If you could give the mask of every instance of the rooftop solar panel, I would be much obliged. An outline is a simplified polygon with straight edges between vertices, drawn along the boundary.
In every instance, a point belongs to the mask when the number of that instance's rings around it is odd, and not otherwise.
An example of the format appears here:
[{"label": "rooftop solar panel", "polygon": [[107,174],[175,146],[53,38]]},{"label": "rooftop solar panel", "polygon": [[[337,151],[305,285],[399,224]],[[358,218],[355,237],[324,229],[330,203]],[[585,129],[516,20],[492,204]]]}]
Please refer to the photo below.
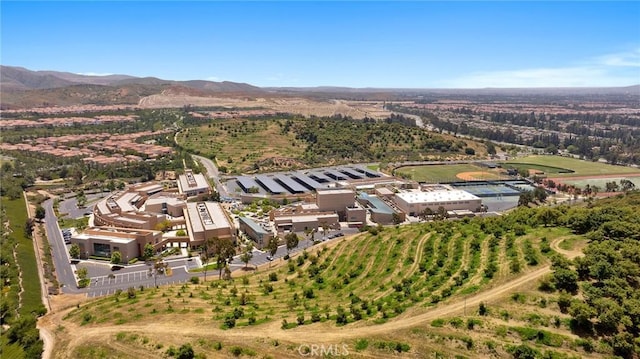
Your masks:
[{"label": "rooftop solar panel", "polygon": [[275,179],[281,183],[286,189],[292,193],[301,193],[306,192],[309,190],[308,189],[299,183],[295,181],[290,177],[287,175],[281,174],[275,175]]},{"label": "rooftop solar panel", "polygon": [[324,174],[330,178],[331,178],[334,180],[346,180],[347,178],[348,177],[344,174],[335,170],[327,169],[329,170],[324,171]]},{"label": "rooftop solar panel", "polygon": [[235,179],[238,183],[243,189],[245,191],[253,187],[259,187],[258,183],[251,178],[249,177],[243,176],[239,176]]},{"label": "rooftop solar panel", "polygon": [[310,177],[315,180],[321,182],[329,182],[334,180],[328,177],[324,174],[320,172],[313,172],[309,174]]},{"label": "rooftop solar panel", "polygon": [[306,187],[312,190],[315,190],[327,187],[306,175],[302,173],[297,173],[293,175],[293,179],[304,185]]},{"label": "rooftop solar panel", "polygon": [[353,179],[361,179],[366,176],[361,173],[355,171],[355,170],[348,168],[342,168],[338,170],[345,174]]},{"label": "rooftop solar panel", "polygon": [[256,177],[256,181],[261,184],[264,188],[270,192],[275,194],[286,193],[288,192],[284,187],[279,184],[272,178],[265,175],[259,175],[257,176]]}]

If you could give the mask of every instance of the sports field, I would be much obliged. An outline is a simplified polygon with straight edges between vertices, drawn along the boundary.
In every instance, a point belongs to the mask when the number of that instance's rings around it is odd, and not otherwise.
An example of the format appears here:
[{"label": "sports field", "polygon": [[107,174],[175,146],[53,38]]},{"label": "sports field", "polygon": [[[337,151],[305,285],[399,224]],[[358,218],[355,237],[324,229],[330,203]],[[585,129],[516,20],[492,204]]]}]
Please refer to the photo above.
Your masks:
[{"label": "sports field", "polygon": [[403,167],[396,170],[398,175],[403,175],[419,182],[438,183],[459,181],[464,180],[485,180],[504,179],[505,177],[500,174],[498,169],[490,169],[472,164],[452,164],[450,165],[431,165]]},{"label": "sports field", "polygon": [[511,166],[520,168],[521,167],[541,171],[548,175],[548,177],[573,177],[590,176],[611,175],[640,174],[640,169],[622,166],[611,165],[603,163],[587,161],[571,158],[558,156],[544,155],[536,155],[515,159],[507,162],[502,166],[507,167]]},{"label": "sports field", "polygon": [[568,185],[572,185],[579,188],[584,188],[587,184],[591,186],[597,186],[602,192],[606,187],[606,182],[616,182],[619,186],[620,180],[625,179],[630,181],[634,184],[636,188],[640,188],[640,176],[628,177],[621,176],[619,177],[594,178],[576,179],[560,179],[560,182]]}]

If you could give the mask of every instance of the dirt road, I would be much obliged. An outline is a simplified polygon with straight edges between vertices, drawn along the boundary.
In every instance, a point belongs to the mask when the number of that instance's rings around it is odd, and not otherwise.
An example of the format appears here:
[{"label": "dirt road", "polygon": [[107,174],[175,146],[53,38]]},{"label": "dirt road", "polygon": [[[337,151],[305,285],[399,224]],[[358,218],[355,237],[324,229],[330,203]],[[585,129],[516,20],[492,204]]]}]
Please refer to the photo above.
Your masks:
[{"label": "dirt road", "polygon": [[[457,301],[442,304],[430,309],[414,307],[391,321],[379,325],[363,322],[358,322],[341,327],[335,327],[334,323],[330,322],[307,325],[287,330],[281,330],[281,322],[275,321],[255,327],[238,328],[231,330],[223,330],[213,327],[207,327],[207,335],[232,341],[254,341],[258,338],[288,342],[298,343],[302,340],[308,343],[337,343],[344,342],[359,338],[381,335],[429,323],[434,319],[461,314],[468,307],[477,307],[480,302],[491,302],[501,298],[520,287],[538,279],[552,271],[548,265],[526,273],[503,284],[466,298],[458,298]],[[176,323],[167,318],[165,322],[157,322],[142,324],[129,324],[107,327],[81,327],[74,323],[66,322],[64,324],[68,331],[69,344],[64,352],[71,353],[73,348],[84,343],[112,338],[119,332],[137,332],[159,338],[186,337],[197,337],[203,334],[202,328],[198,326],[192,326],[176,327]],[[582,254],[579,250],[564,250],[559,247],[562,238],[551,242],[551,248],[571,259]],[[48,318],[49,330],[53,330],[53,326],[60,322],[67,311],[62,311]],[[142,352],[133,354],[140,357],[149,357],[149,353]]]}]

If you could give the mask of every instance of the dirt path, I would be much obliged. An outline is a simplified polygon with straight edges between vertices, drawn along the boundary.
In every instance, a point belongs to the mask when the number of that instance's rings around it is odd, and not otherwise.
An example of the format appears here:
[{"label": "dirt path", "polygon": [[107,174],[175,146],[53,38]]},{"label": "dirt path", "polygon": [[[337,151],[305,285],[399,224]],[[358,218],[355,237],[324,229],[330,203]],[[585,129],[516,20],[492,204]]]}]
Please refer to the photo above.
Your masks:
[{"label": "dirt path", "polygon": [[[280,329],[280,323],[276,321],[252,328],[240,328],[232,330],[223,330],[213,327],[206,328],[209,335],[233,341],[255,341],[258,337],[296,343],[302,339],[306,342],[339,343],[357,338],[381,335],[424,324],[438,318],[449,316],[463,312],[466,307],[476,307],[481,301],[486,303],[500,298],[517,288],[541,277],[551,272],[550,266],[546,266],[525,274],[498,287],[482,292],[470,297],[436,307],[424,312],[424,308],[414,308],[391,321],[384,324],[377,325],[369,323],[359,322],[342,327],[337,327],[331,322],[303,326],[287,330]],[[168,321],[142,324],[129,324],[107,327],[79,327],[76,323],[65,322],[70,341],[65,351],[68,355],[76,347],[88,342],[97,341],[104,341],[104,337],[112,337],[119,332],[134,332],[169,338],[176,337],[202,336],[203,332],[201,326],[176,326],[175,322]],[[52,318],[51,323],[60,322],[65,313],[61,312],[56,315],[57,319]]]},{"label": "dirt path", "polygon": [[565,256],[569,259],[572,259],[579,256],[583,256],[583,254],[581,250],[577,249],[569,250],[565,250],[559,247],[559,244],[567,238],[568,237],[560,237],[555,239],[550,243],[550,247],[555,251]]},{"label": "dirt path", "polygon": [[[307,325],[287,330],[280,329],[280,323],[275,321],[254,327],[239,328],[232,330],[223,330],[213,327],[207,327],[207,336],[222,338],[229,341],[254,341],[258,338],[287,342],[298,343],[302,340],[306,342],[327,343],[341,343],[358,338],[382,335],[425,324],[435,319],[463,313],[466,307],[475,307],[481,302],[491,302],[503,297],[517,288],[527,284],[551,272],[550,265],[530,271],[503,284],[466,298],[459,298],[455,301],[437,306],[429,309],[414,307],[391,321],[378,325],[367,322],[358,322],[341,327],[335,327],[334,323],[330,322]],[[199,337],[203,335],[202,326],[176,326],[169,317],[165,321],[141,324],[129,324],[107,327],[80,327],[78,324],[66,321],[64,323],[68,332],[65,336],[69,341],[68,347],[63,349],[70,358],[73,348],[88,342],[104,340],[105,337],[112,337],[119,332],[135,332],[164,338],[187,337]],[[50,330],[59,323],[63,323],[62,318],[73,308],[58,312],[46,319]],[[567,251],[558,248],[561,238],[551,242],[552,248],[572,259],[581,254],[578,250]]]}]

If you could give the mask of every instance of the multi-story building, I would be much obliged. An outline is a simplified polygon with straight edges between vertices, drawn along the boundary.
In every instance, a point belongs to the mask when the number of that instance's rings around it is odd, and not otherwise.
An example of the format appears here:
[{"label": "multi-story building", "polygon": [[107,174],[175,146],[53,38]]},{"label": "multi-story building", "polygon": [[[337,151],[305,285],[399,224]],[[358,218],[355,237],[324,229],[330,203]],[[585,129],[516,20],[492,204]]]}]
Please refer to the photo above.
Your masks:
[{"label": "multi-story building", "polygon": [[146,244],[150,244],[154,247],[154,251],[160,251],[165,244],[162,237],[162,232],[158,231],[125,228],[105,227],[99,228],[91,228],[84,231],[71,237],[71,243],[79,245],[80,251],[80,256],[87,259],[89,256],[110,257],[114,251],[121,252],[122,263],[128,263],[128,261],[141,255]]},{"label": "multi-story building", "polygon": [[274,236],[272,231],[248,217],[239,217],[239,229],[252,239],[256,244],[257,249],[261,249],[268,244],[268,243]]},{"label": "multi-story building", "polygon": [[192,246],[202,245],[207,239],[216,238],[232,238],[235,242],[235,227],[225,211],[219,203],[211,202],[194,202],[192,203],[187,203],[184,213],[189,236],[189,244]]},{"label": "multi-story building", "polygon": [[192,170],[187,169],[183,175],[179,175],[178,180],[178,185],[179,193],[191,197],[206,195],[211,194],[211,188],[206,178],[203,174],[194,174]]}]

